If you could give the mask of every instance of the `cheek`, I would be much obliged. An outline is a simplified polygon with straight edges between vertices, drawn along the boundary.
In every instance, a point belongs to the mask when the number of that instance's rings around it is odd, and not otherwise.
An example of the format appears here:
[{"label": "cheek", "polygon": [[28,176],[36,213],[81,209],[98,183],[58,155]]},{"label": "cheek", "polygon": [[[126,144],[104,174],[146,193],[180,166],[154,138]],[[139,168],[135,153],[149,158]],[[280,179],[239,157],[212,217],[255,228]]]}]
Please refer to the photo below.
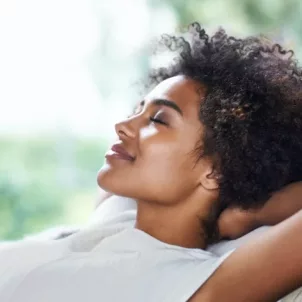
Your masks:
[{"label": "cheek", "polygon": [[193,172],[194,161],[191,154],[195,146],[195,142],[192,138],[192,135],[184,135],[176,131],[173,133],[169,130],[166,135],[162,132],[160,138],[151,135],[153,134],[152,129],[145,129],[147,130],[140,135],[144,135],[145,140],[145,144],[141,144],[142,148],[140,161],[136,167],[140,173],[140,178],[141,186],[146,192],[146,196],[150,196],[153,200],[172,202],[179,198],[183,197],[191,191],[196,185],[195,176]]},{"label": "cheek", "polygon": [[[150,152],[153,156],[141,162],[140,168],[142,181],[142,186],[146,192],[146,196],[149,196],[151,200],[155,201],[171,203],[176,201],[178,198],[182,198],[193,188],[194,181],[191,161],[188,160],[188,154],[176,148],[166,145],[166,147],[156,149],[156,152],[152,153]],[[159,154],[158,151],[162,151]]]},{"label": "cheek", "polygon": [[140,151],[135,162],[132,164],[125,162],[116,162],[111,164],[104,164],[98,175],[98,184],[105,190],[115,194],[132,198],[152,201],[156,201],[162,203],[171,203],[184,197],[194,186],[194,176],[192,172],[192,159],[189,154],[193,147],[188,144],[185,139],[181,139],[169,131],[169,135],[162,134],[160,135],[155,135],[159,130],[155,127],[149,127],[140,131]]},{"label": "cheek", "polygon": [[150,126],[152,127],[146,127],[140,130],[139,136],[141,141],[147,141],[153,137],[156,137],[154,136],[158,133],[158,129],[154,126]]}]

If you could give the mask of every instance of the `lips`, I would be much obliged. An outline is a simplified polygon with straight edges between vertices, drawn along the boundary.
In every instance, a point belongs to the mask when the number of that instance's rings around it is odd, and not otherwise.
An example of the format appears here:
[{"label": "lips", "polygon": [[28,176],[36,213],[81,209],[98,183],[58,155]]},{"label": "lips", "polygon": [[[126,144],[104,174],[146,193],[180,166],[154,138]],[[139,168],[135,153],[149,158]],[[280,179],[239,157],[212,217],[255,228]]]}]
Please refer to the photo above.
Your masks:
[{"label": "lips", "polygon": [[112,146],[110,151],[107,152],[105,157],[108,158],[116,158],[130,161],[134,161],[135,157],[131,155],[131,154],[127,152],[123,146],[119,144],[116,144]]}]

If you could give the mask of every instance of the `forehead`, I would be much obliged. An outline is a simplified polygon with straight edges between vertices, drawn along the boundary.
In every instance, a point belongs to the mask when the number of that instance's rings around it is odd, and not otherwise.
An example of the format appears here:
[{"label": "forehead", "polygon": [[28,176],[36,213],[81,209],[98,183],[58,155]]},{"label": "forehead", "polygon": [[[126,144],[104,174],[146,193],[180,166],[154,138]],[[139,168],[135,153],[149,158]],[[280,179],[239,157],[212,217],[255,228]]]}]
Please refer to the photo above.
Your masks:
[{"label": "forehead", "polygon": [[180,75],[165,80],[160,83],[147,95],[145,99],[146,103],[151,102],[156,99],[167,99],[176,103],[180,107],[184,114],[189,113],[192,111],[196,112],[196,110],[199,106],[200,102],[204,96],[205,92],[205,88],[201,84],[194,80],[184,76]]}]

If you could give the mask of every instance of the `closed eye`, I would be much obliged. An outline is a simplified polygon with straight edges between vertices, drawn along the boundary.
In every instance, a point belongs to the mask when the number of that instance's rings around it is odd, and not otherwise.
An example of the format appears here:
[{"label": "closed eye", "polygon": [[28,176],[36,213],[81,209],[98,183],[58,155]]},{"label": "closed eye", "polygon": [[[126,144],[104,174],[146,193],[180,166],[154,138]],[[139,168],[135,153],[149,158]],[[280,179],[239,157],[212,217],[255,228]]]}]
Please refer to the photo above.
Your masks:
[{"label": "closed eye", "polygon": [[158,123],[164,125],[168,125],[166,123],[161,120],[156,118],[150,117],[150,121],[156,123]]}]

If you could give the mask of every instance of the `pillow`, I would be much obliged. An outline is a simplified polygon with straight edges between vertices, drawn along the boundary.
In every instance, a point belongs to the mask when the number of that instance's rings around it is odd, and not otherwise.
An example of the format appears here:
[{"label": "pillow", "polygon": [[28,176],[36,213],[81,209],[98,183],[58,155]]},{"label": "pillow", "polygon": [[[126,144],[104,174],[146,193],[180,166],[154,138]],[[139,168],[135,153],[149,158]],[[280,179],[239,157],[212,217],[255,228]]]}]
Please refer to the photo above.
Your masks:
[{"label": "pillow", "polygon": [[127,210],[132,210],[137,208],[136,202],[132,199],[124,197],[114,195],[110,197],[109,197],[99,204],[95,210],[91,215],[88,221],[89,225],[91,223],[97,223],[104,222],[110,219],[118,214]]}]

